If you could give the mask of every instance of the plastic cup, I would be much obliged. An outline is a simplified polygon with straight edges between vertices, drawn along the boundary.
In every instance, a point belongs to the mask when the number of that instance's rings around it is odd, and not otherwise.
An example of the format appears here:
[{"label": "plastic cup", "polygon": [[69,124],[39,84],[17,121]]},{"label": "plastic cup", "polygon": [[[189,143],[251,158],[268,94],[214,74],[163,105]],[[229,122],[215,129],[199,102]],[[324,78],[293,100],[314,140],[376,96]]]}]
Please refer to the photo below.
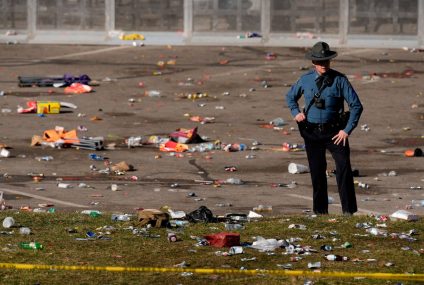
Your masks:
[{"label": "plastic cup", "polygon": [[3,157],[9,157],[10,155],[10,151],[4,148],[3,147],[0,151],[0,156]]},{"label": "plastic cup", "polygon": [[6,228],[11,228],[13,225],[14,227],[15,221],[13,218],[14,217],[6,217],[3,221],[3,227]]},{"label": "plastic cup", "polygon": [[241,246],[232,246],[231,248],[230,246],[229,253],[230,255],[241,254],[244,252],[243,249],[243,247]]},{"label": "plastic cup", "polygon": [[31,233],[31,229],[27,227],[21,227],[19,232],[20,232],[21,235],[30,235]]},{"label": "plastic cup", "polygon": [[289,173],[293,174],[297,174],[309,172],[309,167],[305,165],[294,163],[290,163],[288,167],[288,169]]}]

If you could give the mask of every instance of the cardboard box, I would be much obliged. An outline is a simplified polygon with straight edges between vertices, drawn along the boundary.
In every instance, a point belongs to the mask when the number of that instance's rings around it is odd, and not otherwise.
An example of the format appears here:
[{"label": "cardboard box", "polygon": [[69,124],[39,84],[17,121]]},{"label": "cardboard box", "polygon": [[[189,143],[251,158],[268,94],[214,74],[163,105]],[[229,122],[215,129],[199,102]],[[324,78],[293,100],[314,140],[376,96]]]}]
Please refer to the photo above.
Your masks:
[{"label": "cardboard box", "polygon": [[43,101],[38,101],[37,104],[37,114],[59,114],[60,112],[60,104],[59,102]]}]

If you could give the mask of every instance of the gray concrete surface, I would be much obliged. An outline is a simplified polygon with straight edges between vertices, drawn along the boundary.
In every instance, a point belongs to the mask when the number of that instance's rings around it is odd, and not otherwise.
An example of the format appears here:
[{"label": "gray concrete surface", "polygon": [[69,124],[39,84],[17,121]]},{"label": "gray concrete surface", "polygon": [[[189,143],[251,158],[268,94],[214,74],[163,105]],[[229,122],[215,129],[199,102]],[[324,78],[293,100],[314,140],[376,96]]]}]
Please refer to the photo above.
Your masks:
[{"label": "gray concrete surface", "polygon": [[[135,47],[121,46],[1,45],[0,50],[0,89],[6,92],[1,98],[0,142],[10,147],[11,157],[0,159],[1,184],[7,203],[15,209],[25,206],[37,209],[41,203],[52,204],[58,210],[79,211],[85,209],[132,212],[135,208],[156,208],[167,205],[174,209],[189,212],[204,204],[217,214],[232,212],[246,212],[259,205],[272,205],[272,215],[284,213],[300,213],[311,207],[311,188],[309,174],[288,174],[287,167],[290,162],[307,163],[305,152],[283,152],[280,147],[284,142],[302,143],[285,103],[284,97],[289,87],[311,64],[303,58],[305,50],[292,48],[156,46]],[[376,213],[389,214],[410,204],[412,199],[424,199],[424,157],[407,158],[403,154],[404,150],[424,146],[424,72],[423,66],[424,52],[413,53],[402,49],[340,49],[332,67],[349,76],[365,107],[360,124],[351,137],[352,163],[361,175],[356,180],[370,185],[369,189],[356,188],[360,214]],[[254,141],[261,141],[260,150],[229,153],[221,150],[204,153],[183,154],[182,158],[161,152],[154,145],[128,149],[124,142],[126,137],[144,135],[167,135],[178,128],[191,128],[198,126],[199,134],[224,143],[243,143],[251,146]],[[105,136],[105,143],[117,143],[116,149],[95,152],[109,158],[113,164],[123,160],[136,168],[122,176],[106,176],[90,170],[90,165],[96,165],[98,169],[104,168],[103,162],[92,161],[88,158],[89,150],[59,149],[30,145],[32,135],[42,135],[44,130],[62,126],[67,130],[76,129],[80,124],[89,130],[78,134],[82,136]],[[19,88],[17,77],[21,75],[52,76],[67,73],[75,75],[86,74],[101,83],[92,94],[63,95],[63,89],[49,88]],[[79,108],[71,112],[39,117],[35,114],[20,114],[16,112],[17,105],[24,106],[27,100],[53,100],[75,103]],[[330,213],[341,213],[334,177],[329,177],[329,192],[334,201],[330,206]],[[204,185],[196,180],[224,180],[232,177],[244,180],[245,185]],[[184,114],[215,117],[215,123],[203,125],[189,120]],[[277,117],[283,118],[287,123],[282,131],[261,127]],[[196,100],[181,99],[181,95],[194,92],[208,93],[208,98]],[[296,180],[297,186],[291,189],[271,186],[277,183],[288,183]],[[41,182],[34,182],[28,173],[42,173],[45,177]],[[144,95],[147,90],[158,90],[162,93],[158,99]],[[156,63],[175,59],[176,64],[160,68]],[[59,181],[72,184],[73,188],[63,189],[56,187]],[[266,52],[277,53],[277,60],[265,60]],[[424,214],[424,207],[416,207],[408,211],[418,214]],[[54,156],[52,161],[36,161],[38,156]],[[226,172],[224,166],[236,165],[238,172]],[[398,176],[387,177],[382,174],[394,170]],[[78,183],[86,183],[94,188],[79,188]],[[117,184],[120,191],[111,191],[110,184]],[[333,170],[334,164],[329,155],[328,168]],[[366,123],[371,131],[365,132],[360,129]],[[261,81],[267,81],[270,87],[263,89]],[[103,120],[90,121],[94,115]],[[131,181],[130,176],[137,176],[138,181]],[[198,197],[187,197],[193,191]],[[255,155],[252,160],[245,157],[251,154]],[[223,60],[228,60],[228,64],[219,64]],[[160,70],[163,75],[152,75]],[[108,77],[113,81],[102,81]]]}]

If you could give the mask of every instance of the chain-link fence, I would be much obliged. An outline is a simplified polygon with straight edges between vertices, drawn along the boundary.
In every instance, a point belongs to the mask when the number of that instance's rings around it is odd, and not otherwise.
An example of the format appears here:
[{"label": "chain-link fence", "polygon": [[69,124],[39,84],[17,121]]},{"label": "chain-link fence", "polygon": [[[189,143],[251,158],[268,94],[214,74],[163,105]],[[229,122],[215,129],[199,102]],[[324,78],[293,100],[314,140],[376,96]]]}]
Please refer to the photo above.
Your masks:
[{"label": "chain-link fence", "polygon": [[[315,1],[301,0],[0,0],[0,30],[3,31],[0,40],[7,41],[14,35],[21,42],[66,42],[110,44],[119,43],[119,35],[125,33],[139,33],[146,34],[146,41],[151,43],[190,44],[224,44],[297,46],[305,44],[309,45],[309,40],[324,38],[337,46],[378,46],[385,45],[422,47],[424,42],[424,0],[319,0]],[[246,38],[250,40],[239,41]]]}]

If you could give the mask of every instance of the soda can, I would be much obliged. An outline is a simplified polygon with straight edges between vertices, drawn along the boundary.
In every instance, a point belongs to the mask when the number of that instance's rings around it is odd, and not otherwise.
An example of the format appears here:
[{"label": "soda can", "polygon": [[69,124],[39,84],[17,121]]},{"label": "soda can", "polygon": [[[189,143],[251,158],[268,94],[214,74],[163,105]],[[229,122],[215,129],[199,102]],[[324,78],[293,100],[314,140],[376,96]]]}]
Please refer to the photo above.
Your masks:
[{"label": "soda can", "polygon": [[326,251],[330,251],[334,248],[330,245],[322,245],[321,248],[322,250]]},{"label": "soda can", "polygon": [[175,242],[177,241],[177,237],[175,233],[168,233],[168,241],[171,242]]}]

